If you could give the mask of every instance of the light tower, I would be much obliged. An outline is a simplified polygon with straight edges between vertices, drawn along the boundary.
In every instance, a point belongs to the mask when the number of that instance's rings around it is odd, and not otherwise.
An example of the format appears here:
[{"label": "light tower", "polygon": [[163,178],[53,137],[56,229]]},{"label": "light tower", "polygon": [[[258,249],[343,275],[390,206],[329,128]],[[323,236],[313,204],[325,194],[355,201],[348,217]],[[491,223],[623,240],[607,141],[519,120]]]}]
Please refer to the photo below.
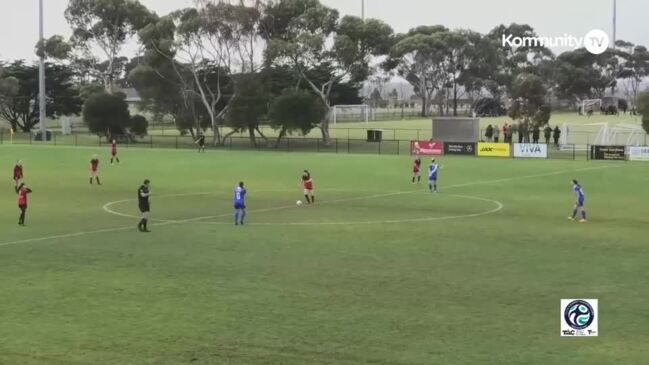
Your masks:
[{"label": "light tower", "polygon": [[615,45],[617,39],[616,35],[617,27],[617,0],[613,0],[613,40],[612,38],[613,49],[617,48],[616,47],[616,43]]},{"label": "light tower", "polygon": [[[41,137],[41,141],[46,141],[46,132],[47,128],[46,123],[46,104],[45,61],[45,57],[44,48],[41,51],[39,66],[39,116]],[[42,47],[44,44],[44,17],[43,0],[39,0],[39,43]]]}]

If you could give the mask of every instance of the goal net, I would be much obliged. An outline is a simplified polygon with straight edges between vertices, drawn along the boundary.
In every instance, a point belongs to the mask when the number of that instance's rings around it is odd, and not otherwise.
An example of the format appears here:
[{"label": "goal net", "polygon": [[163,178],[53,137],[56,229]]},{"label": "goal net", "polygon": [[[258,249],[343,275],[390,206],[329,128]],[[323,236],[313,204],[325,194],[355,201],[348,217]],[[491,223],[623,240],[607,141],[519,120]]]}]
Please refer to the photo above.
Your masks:
[{"label": "goal net", "polygon": [[590,112],[594,113],[600,111],[602,106],[602,99],[588,99],[582,101],[581,110],[584,115],[588,114]]},{"label": "goal net", "polygon": [[607,125],[596,138],[593,144],[598,145],[613,145],[636,146],[640,146],[644,145],[644,137],[646,132],[644,130],[641,126],[637,125],[621,123],[611,126]]},{"label": "goal net", "polygon": [[586,150],[589,145],[613,145],[636,146],[644,145],[645,132],[640,125],[627,124],[623,123],[617,124],[602,123],[582,124],[574,124],[566,123],[561,128],[562,132],[560,140],[560,144],[569,148],[574,148],[578,150]]},{"label": "goal net", "polygon": [[369,105],[335,105],[333,109],[331,117],[331,121],[334,125],[340,122],[363,122],[367,123],[370,121],[372,112]]}]

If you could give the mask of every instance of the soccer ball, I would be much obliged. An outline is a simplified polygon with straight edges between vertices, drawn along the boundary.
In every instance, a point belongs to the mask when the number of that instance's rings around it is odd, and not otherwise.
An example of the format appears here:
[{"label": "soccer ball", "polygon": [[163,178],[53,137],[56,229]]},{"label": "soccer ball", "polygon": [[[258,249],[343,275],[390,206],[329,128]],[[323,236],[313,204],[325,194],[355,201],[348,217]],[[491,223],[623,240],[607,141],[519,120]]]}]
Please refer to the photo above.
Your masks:
[{"label": "soccer ball", "polygon": [[299,206],[297,207],[302,206],[302,204],[303,204],[301,200],[298,200],[296,203],[296,205]]}]

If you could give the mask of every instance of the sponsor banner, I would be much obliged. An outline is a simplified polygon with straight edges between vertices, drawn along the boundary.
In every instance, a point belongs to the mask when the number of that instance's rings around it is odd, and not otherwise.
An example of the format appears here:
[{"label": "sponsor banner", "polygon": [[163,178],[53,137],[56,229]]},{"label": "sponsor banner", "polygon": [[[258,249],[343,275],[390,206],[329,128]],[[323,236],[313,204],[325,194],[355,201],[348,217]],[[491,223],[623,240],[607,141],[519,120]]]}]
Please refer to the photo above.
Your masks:
[{"label": "sponsor banner", "polygon": [[412,154],[417,155],[442,155],[444,150],[443,142],[419,141],[411,141],[411,148]]},{"label": "sponsor banner", "polygon": [[483,157],[511,157],[511,145],[504,143],[478,143],[478,156]]},{"label": "sponsor banner", "polygon": [[561,328],[560,333],[561,337],[598,337],[598,299],[562,299],[560,308],[561,324]]},{"label": "sponsor banner", "polygon": [[476,143],[456,142],[444,142],[443,146],[445,155],[460,155],[475,156],[476,152]]},{"label": "sponsor banner", "polygon": [[514,157],[521,158],[548,158],[548,146],[545,144],[514,144]]},{"label": "sponsor banner", "polygon": [[591,160],[620,160],[624,161],[626,158],[626,146],[603,146],[595,145],[591,147]]},{"label": "sponsor banner", "polygon": [[649,147],[629,147],[629,160],[634,161],[644,161],[649,162]]}]

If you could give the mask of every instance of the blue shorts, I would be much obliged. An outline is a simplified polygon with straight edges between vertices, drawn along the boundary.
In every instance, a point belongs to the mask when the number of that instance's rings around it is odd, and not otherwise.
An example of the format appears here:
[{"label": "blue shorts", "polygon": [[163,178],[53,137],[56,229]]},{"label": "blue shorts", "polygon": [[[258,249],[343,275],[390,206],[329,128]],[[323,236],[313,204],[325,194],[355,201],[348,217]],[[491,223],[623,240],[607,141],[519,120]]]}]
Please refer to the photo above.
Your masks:
[{"label": "blue shorts", "polygon": [[585,202],[585,199],[579,199],[576,204],[577,204],[577,207],[583,207]]},{"label": "blue shorts", "polygon": [[429,181],[433,182],[437,182],[438,179],[437,176],[432,176],[434,177],[429,177]]},{"label": "blue shorts", "polygon": [[235,202],[234,205],[234,209],[246,209],[245,203],[241,202]]}]

